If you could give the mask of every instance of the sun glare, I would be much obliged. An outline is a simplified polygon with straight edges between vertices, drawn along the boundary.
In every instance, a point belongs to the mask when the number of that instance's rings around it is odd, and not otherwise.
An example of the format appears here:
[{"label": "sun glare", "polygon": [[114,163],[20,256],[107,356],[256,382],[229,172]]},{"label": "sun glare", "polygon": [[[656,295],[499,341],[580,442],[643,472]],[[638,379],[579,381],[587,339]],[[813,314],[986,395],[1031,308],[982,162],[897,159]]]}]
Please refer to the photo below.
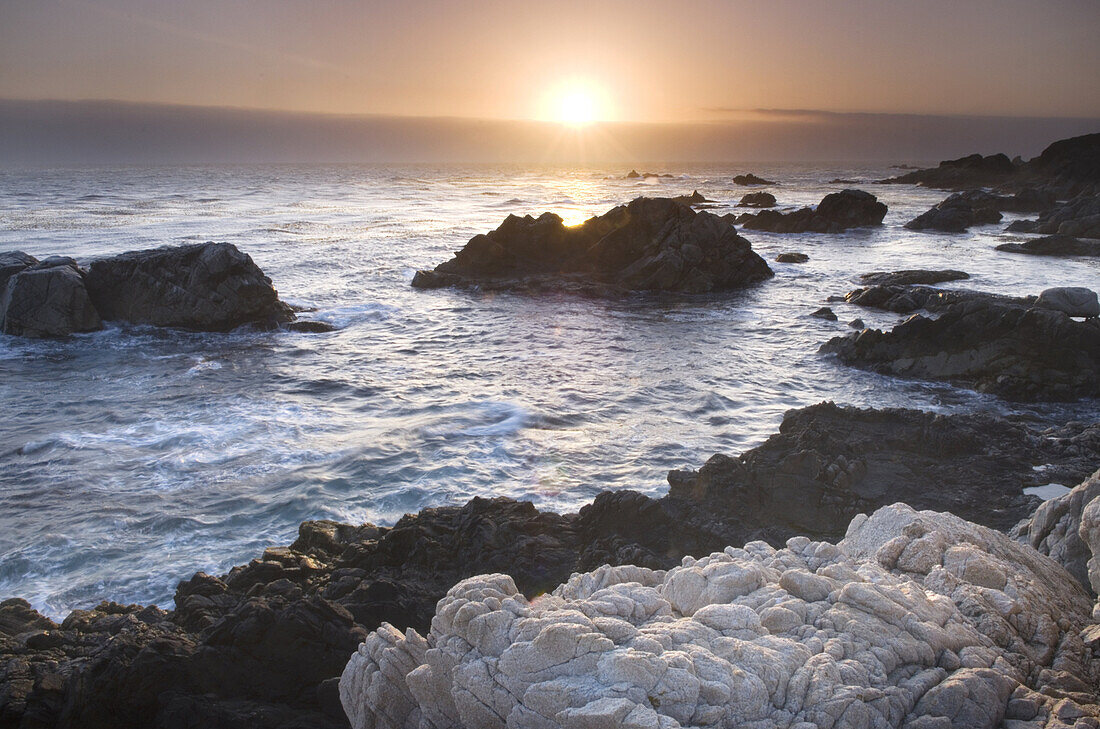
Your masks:
[{"label": "sun glare", "polygon": [[585,89],[573,89],[563,93],[559,102],[558,119],[561,123],[573,126],[581,126],[589,124],[597,120],[596,102],[594,96]]}]

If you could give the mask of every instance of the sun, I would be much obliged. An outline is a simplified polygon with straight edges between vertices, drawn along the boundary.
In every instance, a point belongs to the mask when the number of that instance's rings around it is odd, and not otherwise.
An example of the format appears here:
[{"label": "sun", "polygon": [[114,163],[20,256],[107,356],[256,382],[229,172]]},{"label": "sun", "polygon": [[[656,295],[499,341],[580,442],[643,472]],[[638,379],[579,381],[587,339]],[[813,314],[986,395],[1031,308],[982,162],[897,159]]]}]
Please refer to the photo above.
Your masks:
[{"label": "sun", "polygon": [[563,91],[559,100],[557,114],[559,122],[571,126],[583,126],[596,122],[598,117],[597,104],[595,97],[589,90],[581,88],[574,88]]}]

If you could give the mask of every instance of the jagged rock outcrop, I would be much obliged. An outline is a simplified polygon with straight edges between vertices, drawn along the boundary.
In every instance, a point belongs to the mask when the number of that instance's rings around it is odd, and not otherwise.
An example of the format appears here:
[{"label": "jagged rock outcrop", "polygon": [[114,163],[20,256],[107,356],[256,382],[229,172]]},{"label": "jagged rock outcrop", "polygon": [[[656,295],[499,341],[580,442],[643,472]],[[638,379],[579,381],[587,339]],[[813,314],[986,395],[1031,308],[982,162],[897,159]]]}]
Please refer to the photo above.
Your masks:
[{"label": "jagged rock outcrop", "polygon": [[1025,241],[1021,243],[1006,243],[996,246],[997,250],[1016,253],[1045,256],[1067,256],[1100,257],[1100,240],[1084,240],[1065,235],[1056,234]]},{"label": "jagged rock outcrop", "polygon": [[566,227],[559,216],[547,212],[537,218],[510,216],[495,231],[474,237],[454,258],[429,271],[418,271],[411,285],[422,288],[450,286],[527,290],[562,289],[596,293],[632,291],[703,293],[735,289],[773,276],[769,267],[727,221],[671,199],[641,197],[578,226]]},{"label": "jagged rock outcrop", "polygon": [[295,319],[291,309],[279,300],[270,280],[249,257],[231,244],[211,242],[129,252],[92,262],[88,269],[86,286],[102,319],[206,331],[227,331],[244,324],[272,326]]},{"label": "jagged rock outcrop", "polygon": [[996,154],[983,157],[979,154],[973,154],[958,159],[942,161],[937,168],[921,169],[881,181],[885,184],[917,184],[934,188],[958,190],[997,186],[1015,178],[1020,175],[1020,166],[1016,165],[1004,154]]},{"label": "jagged rock outcrop", "polygon": [[860,275],[859,280],[867,285],[890,286],[929,285],[945,282],[969,279],[970,275],[962,271],[948,269],[940,270],[906,269],[892,272],[872,272]]},{"label": "jagged rock outcrop", "polygon": [[767,208],[774,207],[777,203],[775,196],[767,192],[755,192],[743,195],[739,202],[739,206],[759,208]]},{"label": "jagged rock outcrop", "polygon": [[1002,218],[998,205],[998,196],[981,191],[970,191],[951,195],[928,211],[906,223],[905,228],[915,230],[933,230],[945,232],[964,232],[971,226],[1000,222]]},{"label": "jagged rock outcrop", "polygon": [[841,362],[899,376],[935,380],[947,380],[1010,399],[1067,401],[1100,396],[1100,318],[1077,322],[1064,312],[1035,306],[1031,308],[974,300],[948,305],[936,320],[917,314],[887,332],[875,329],[829,340],[820,351],[836,355]]},{"label": "jagged rock outcrop", "polygon": [[1100,526],[1097,517],[1100,513],[1090,512],[1090,518],[1084,518],[1085,509],[1100,496],[1100,471],[1098,471],[1063,496],[1045,501],[1040,506],[1032,515],[1015,526],[1009,534],[1058,562],[1085,588],[1095,593],[1100,585],[1090,583],[1089,562],[1095,555],[1100,557],[1100,543],[1089,542],[1090,535]]},{"label": "jagged rock outcrop", "polygon": [[1065,716],[1100,716],[1096,686],[1100,666],[1079,636],[1089,623],[1090,600],[1077,583],[1054,562],[1000,534],[947,514],[914,511],[901,503],[855,519],[838,545],[796,537],[779,550],[759,541],[732,547],[663,571],[631,566],[605,567],[573,576],[550,594],[530,601],[505,574],[484,575],[459,582],[439,603],[427,636],[382,625],[351,657],[340,680],[340,698],[354,729],[425,727],[661,727],[879,727],[996,729],[1004,719],[1055,728]]},{"label": "jagged rock outcrop", "polygon": [[921,309],[932,312],[941,311],[955,304],[966,303],[977,305],[991,305],[1029,309],[1037,300],[1036,296],[1018,297],[968,290],[946,290],[920,285],[894,284],[874,284],[869,286],[855,289],[845,295],[845,300],[854,305],[899,313],[909,313]]},{"label": "jagged rock outcrop", "polygon": [[752,173],[747,174],[741,174],[734,176],[733,180],[734,184],[742,186],[770,185],[778,184],[759,177]]},{"label": "jagged rock outcrop", "polygon": [[66,336],[73,333],[93,331],[102,328],[101,319],[90,299],[86,286],[86,273],[73,259],[56,256],[40,261],[19,251],[0,255],[0,329],[3,333],[37,338]]},{"label": "jagged rock outcrop", "polygon": [[736,218],[737,224],[749,229],[783,233],[815,232],[820,233],[838,233],[853,228],[880,225],[887,211],[886,205],[878,201],[874,195],[860,190],[846,190],[826,195],[815,209],[807,207],[787,213],[770,210],[764,210],[758,213],[744,213]]}]

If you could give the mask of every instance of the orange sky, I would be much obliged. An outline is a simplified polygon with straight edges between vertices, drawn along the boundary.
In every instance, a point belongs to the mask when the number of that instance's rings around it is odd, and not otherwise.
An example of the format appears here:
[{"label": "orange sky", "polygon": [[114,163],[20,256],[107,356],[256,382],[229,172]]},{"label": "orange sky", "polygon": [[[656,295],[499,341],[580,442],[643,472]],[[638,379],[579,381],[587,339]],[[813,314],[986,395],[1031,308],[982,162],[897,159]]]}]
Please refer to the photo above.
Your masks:
[{"label": "orange sky", "polygon": [[329,0],[0,0],[0,98],[109,99],[332,112],[521,119],[554,117],[561,96],[580,86],[594,96],[598,116],[610,120],[657,122],[725,119],[746,109],[809,109],[841,111],[1100,117],[1100,3],[1095,0],[927,0],[743,1],[553,0],[535,3],[480,0],[379,2]]}]

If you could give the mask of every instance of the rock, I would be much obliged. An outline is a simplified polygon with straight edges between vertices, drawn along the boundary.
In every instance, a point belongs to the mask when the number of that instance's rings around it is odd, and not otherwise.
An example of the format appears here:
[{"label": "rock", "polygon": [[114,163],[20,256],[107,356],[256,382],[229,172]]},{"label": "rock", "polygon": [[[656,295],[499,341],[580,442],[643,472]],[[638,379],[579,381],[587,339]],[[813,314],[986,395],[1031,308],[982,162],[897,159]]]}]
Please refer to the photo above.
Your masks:
[{"label": "rock", "polygon": [[828,341],[820,351],[835,354],[841,362],[899,376],[951,381],[1014,400],[1034,401],[1039,400],[1068,401],[1100,395],[1100,318],[1077,322],[1062,312],[1037,307],[1027,308],[975,300],[948,305],[936,320],[916,315],[886,332],[870,330]]},{"label": "rock", "polygon": [[828,184],[836,184],[849,185],[858,184],[858,181],[854,179],[835,178],[830,180]]},{"label": "rock", "polygon": [[281,325],[286,329],[290,331],[309,333],[326,333],[335,331],[339,328],[330,323],[316,320],[295,320]]},{"label": "rock", "polygon": [[900,176],[880,181],[886,184],[917,184],[933,188],[957,190],[995,186],[1007,182],[1020,174],[1020,170],[1005,154],[997,154],[984,157],[979,154],[973,154],[959,159],[943,161],[935,168],[916,170]]},{"label": "rock", "polygon": [[1003,219],[999,209],[1000,197],[981,191],[971,191],[953,194],[930,210],[905,224],[906,229],[919,230],[934,230],[946,232],[965,232],[969,226],[995,223]]},{"label": "rock", "polygon": [[1089,545],[1090,532],[1100,526],[1100,521],[1083,519],[1084,510],[1100,496],[1100,470],[1063,496],[1044,501],[1032,515],[1018,524],[1009,532],[1010,536],[1028,544],[1043,554],[1049,556],[1061,565],[1086,589],[1095,594],[1097,586],[1090,583],[1088,564],[1095,554],[1100,556],[1100,544]]},{"label": "rock", "polygon": [[756,214],[745,213],[735,219],[738,224],[750,229],[784,233],[816,232],[821,233],[838,233],[856,227],[880,225],[887,211],[886,206],[869,193],[858,190],[846,190],[826,195],[815,209],[806,207],[786,214],[768,210]]},{"label": "rock", "polygon": [[[999,727],[1012,698],[1019,713],[1025,701],[1062,717],[1095,717],[1099,662],[1073,644],[1090,619],[1090,599],[1055,562],[991,530],[954,517],[897,504],[854,520],[839,545],[794,537],[779,551],[759,541],[692,558],[666,571],[611,565],[573,575],[548,595],[531,602],[505,574],[485,574],[457,583],[438,604],[428,635],[383,625],[366,639],[348,662],[340,681],[340,698],[354,729],[420,726],[537,727],[822,726]],[[1087,689],[1079,701],[1049,696],[1055,672]]]},{"label": "rock", "polygon": [[613,293],[625,291],[666,291],[692,294],[722,291],[741,287],[773,276],[770,269],[728,222],[706,211],[698,212],[669,198],[641,198],[576,226],[566,227],[559,216],[546,212],[538,218],[509,216],[497,230],[473,238],[454,258],[429,271],[419,271],[411,284],[420,288],[456,286],[520,290],[575,290],[593,293]]},{"label": "rock", "polygon": [[[537,605],[550,600],[555,586],[605,563],[640,566],[577,576],[577,585],[592,594],[607,587],[606,603],[623,605],[637,593],[615,594],[615,584],[631,581],[646,587],[651,572],[675,568],[686,554],[706,554],[762,537],[777,546],[798,533],[838,540],[851,517],[899,499],[954,510],[1006,529],[1028,514],[1037,501],[1020,490],[1053,479],[1073,484],[1093,472],[1100,455],[1100,424],[1073,424],[1046,432],[989,415],[937,415],[904,410],[874,411],[823,404],[788,413],[778,435],[738,458],[715,456],[697,472],[669,473],[670,493],[657,500],[632,491],[604,492],[578,514],[561,516],[507,498],[474,499],[464,505],[425,509],[388,528],[323,521],[304,522],[293,545],[266,549],[261,557],[218,577],[200,573],[177,586],[174,611],[110,603],[74,612],[58,626],[19,600],[0,602],[0,717],[5,726],[100,726],[166,729],[190,726],[336,727],[334,683],[357,644],[384,623],[375,657],[414,632],[426,633],[432,625],[436,605],[456,582],[484,573],[506,573],[508,583]],[[814,568],[750,569],[725,574],[714,589],[730,595],[756,586],[812,603],[830,599],[846,571],[819,571],[835,557],[831,548],[797,540],[798,554],[812,554]],[[786,636],[805,629],[799,606],[786,600],[761,602],[747,612],[704,607],[706,593],[677,578],[678,605],[695,605],[694,615],[713,629]],[[986,589],[1003,577],[1005,590],[1019,588],[1021,577],[1001,564],[954,550],[940,559],[935,550],[951,546],[932,539],[911,549],[907,569],[942,559],[945,567]],[[479,654],[505,644],[494,637],[499,624],[469,608],[451,622],[471,626]],[[599,623],[628,640],[632,621],[659,618],[659,603],[647,600],[626,623]],[[589,637],[567,634],[547,637],[539,646],[565,652],[593,643]],[[1059,670],[1036,676],[1048,688],[1073,684],[1071,659],[1059,659]],[[619,708],[605,703],[568,715],[573,722],[617,717]],[[974,669],[984,654],[962,651],[936,658],[941,665]],[[441,645],[406,644],[407,653],[388,652],[413,667]],[[1048,624],[1039,622],[1028,645],[1046,645],[1052,638]],[[392,683],[389,674],[373,684],[378,692]],[[757,544],[752,554],[765,555],[770,548]],[[792,671],[802,664],[800,654],[791,658]],[[1052,464],[1040,474],[1033,463]],[[664,707],[666,695],[651,694]],[[456,701],[473,706],[463,694]]]},{"label": "rock", "polygon": [[833,321],[837,321],[837,316],[830,307],[821,307],[810,314],[810,316]]},{"label": "rock", "polygon": [[1007,243],[996,246],[996,250],[1033,255],[1056,256],[1081,256],[1100,257],[1100,241],[1083,240],[1070,236],[1057,234],[1028,240],[1022,243]]},{"label": "rock", "polygon": [[683,195],[672,198],[676,202],[687,205],[695,205],[713,202],[713,201],[707,199],[696,190],[690,195]]},{"label": "rock", "polygon": [[1035,303],[1035,307],[1062,312],[1072,317],[1095,317],[1100,316],[1100,303],[1095,292],[1087,288],[1081,287],[1056,287],[1042,291]]},{"label": "rock", "polygon": [[764,185],[773,185],[777,183],[763,179],[752,173],[737,175],[733,178],[733,183],[741,186]]},{"label": "rock", "polygon": [[775,196],[767,192],[755,192],[746,194],[740,199],[739,206],[759,208],[765,208],[774,207],[777,202]]},{"label": "rock", "polygon": [[28,263],[34,259],[19,252],[13,252],[0,257],[0,275],[6,274],[6,283],[0,293],[0,332],[31,337],[55,337],[100,329],[103,325],[91,301],[86,287],[85,272],[70,258],[52,257],[40,262]]},{"label": "rock", "polygon": [[920,284],[929,285],[944,282],[969,279],[969,274],[956,270],[930,270],[909,269],[892,272],[873,272],[860,275],[860,281],[869,285],[892,286],[904,286]]},{"label": "rock", "polygon": [[15,274],[37,263],[37,259],[21,251],[12,251],[8,252],[0,253],[0,296],[6,288],[7,281]]},{"label": "rock", "polygon": [[900,313],[909,313],[922,309],[932,312],[942,311],[955,304],[993,305],[1025,309],[1034,305],[1038,297],[1014,297],[964,289],[944,290],[928,286],[884,284],[877,284],[852,290],[841,299],[858,306]]},{"label": "rock", "polygon": [[227,331],[245,324],[269,327],[293,320],[294,316],[289,307],[279,300],[271,282],[247,255],[229,243],[202,243],[131,252],[95,261],[89,267],[87,278],[88,291],[102,319],[206,331]]},{"label": "rock", "polygon": [[1055,234],[1073,237],[1100,238],[1100,194],[1082,194],[1064,204],[1042,213],[1036,221],[1022,220],[1016,221],[1008,226],[1005,230],[1012,232]]},{"label": "rock", "polygon": [[642,177],[636,170],[632,169],[625,177],[627,179],[636,179]]},{"label": "rock", "polygon": [[809,256],[803,253],[797,252],[785,252],[777,255],[775,260],[778,262],[787,263],[804,263],[809,261]]},{"label": "rock", "polygon": [[861,330],[865,328],[865,322],[860,318],[858,318],[848,322],[848,326],[857,330]]}]

